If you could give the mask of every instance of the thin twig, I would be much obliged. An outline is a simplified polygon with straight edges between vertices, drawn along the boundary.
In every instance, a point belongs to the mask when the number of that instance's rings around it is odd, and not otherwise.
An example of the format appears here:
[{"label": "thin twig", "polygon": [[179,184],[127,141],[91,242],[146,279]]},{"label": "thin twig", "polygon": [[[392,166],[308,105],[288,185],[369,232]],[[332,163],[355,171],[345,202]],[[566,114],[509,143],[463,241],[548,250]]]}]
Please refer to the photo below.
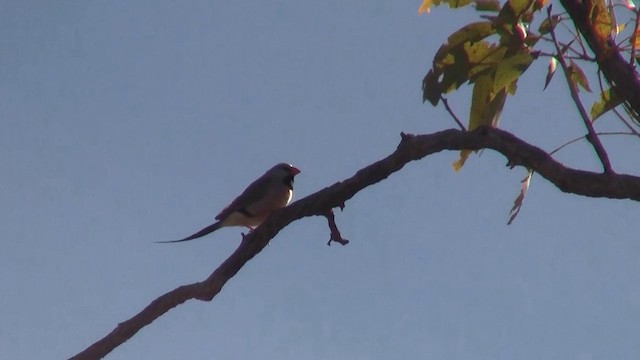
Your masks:
[{"label": "thin twig", "polygon": [[[571,47],[567,48],[567,52],[571,51],[574,55],[567,55],[564,57],[571,59],[575,59],[587,61],[591,62],[595,62],[597,59],[594,57],[590,56],[586,53],[581,53],[577,51]],[[542,36],[540,39],[546,42],[553,43],[554,43],[553,39],[547,38],[546,36]],[[567,44],[560,42],[559,44],[563,47],[567,46]],[[543,52],[539,53],[545,54],[547,54]]]},{"label": "thin twig", "polygon": [[[593,147],[602,164],[605,173],[609,173],[613,174],[614,172],[607,154],[594,129],[593,125],[584,107],[581,102],[578,92],[577,85],[572,81],[569,68],[557,40],[554,28],[555,27],[551,26],[550,33],[554,41],[554,44],[558,53],[558,62],[560,63],[573,100],[587,129],[588,133],[586,137]],[[549,6],[547,12],[548,19],[551,19],[551,6]]]},{"label": "thin twig", "polygon": [[[581,55],[569,55],[564,57],[567,59],[576,60],[580,60],[593,62],[597,61],[593,58],[585,57]],[[556,57],[555,53],[548,53],[543,51],[539,51],[537,54],[541,57]]]},{"label": "thin twig", "polygon": [[448,101],[444,96],[440,95],[440,98],[447,111],[458,125],[461,129],[461,130],[466,131],[466,128],[458,118],[450,107],[448,103]]},{"label": "thin twig", "polygon": [[612,110],[614,113],[623,123],[633,134],[639,137],[640,137],[640,132],[637,131],[620,113],[617,109],[613,108]]},{"label": "thin twig", "polygon": [[575,23],[573,23],[575,31],[575,34],[573,31],[569,30],[569,31],[574,37],[575,40],[576,38],[582,50],[582,54],[585,56],[588,56],[588,52],[581,36],[580,35],[579,29],[576,27]]},{"label": "thin twig", "polygon": [[[573,139],[557,148],[549,153],[550,156],[567,146],[581,140],[586,139],[587,135],[584,135]],[[600,136],[619,135],[628,135],[633,136],[637,134],[625,132],[600,132],[596,134]]]}]

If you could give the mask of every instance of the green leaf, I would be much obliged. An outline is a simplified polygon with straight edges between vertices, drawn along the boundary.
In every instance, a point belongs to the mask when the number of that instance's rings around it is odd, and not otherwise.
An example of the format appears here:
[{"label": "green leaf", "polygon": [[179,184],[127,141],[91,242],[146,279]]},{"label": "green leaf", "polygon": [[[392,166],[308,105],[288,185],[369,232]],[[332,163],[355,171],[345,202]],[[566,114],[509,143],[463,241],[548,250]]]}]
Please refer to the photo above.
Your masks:
[{"label": "green leaf", "polygon": [[572,60],[568,68],[570,72],[570,77],[573,82],[581,87],[588,92],[592,92],[589,85],[588,80],[583,70]]},{"label": "green leaf", "polygon": [[439,5],[440,3],[445,4],[446,4],[451,8],[458,8],[466,6],[473,3],[475,1],[471,0],[437,0],[433,2],[435,3],[433,4]]},{"label": "green leaf", "polygon": [[462,47],[461,46],[451,49],[451,52],[438,63],[434,63],[434,67],[427,74],[423,80],[423,101],[429,100],[434,106],[438,104],[439,99],[441,95],[447,93],[456,89],[468,81],[469,65],[468,61]]},{"label": "green leaf", "polygon": [[477,11],[484,11],[499,12],[501,7],[501,4],[499,0],[479,0],[475,1],[476,6],[475,7]]},{"label": "green leaf", "polygon": [[451,8],[458,8],[466,6],[474,2],[471,0],[423,0],[418,10],[418,14],[429,13],[431,8],[431,7],[438,6],[442,4],[446,4]]},{"label": "green leaf", "polygon": [[442,45],[434,57],[432,70],[431,68],[423,80],[423,101],[430,101],[434,106],[438,104],[440,96],[456,89],[469,80],[469,74],[471,67],[469,60],[468,47],[495,33],[492,22],[477,22],[468,25],[458,30],[449,36],[447,43]]},{"label": "green leaf", "polygon": [[[500,114],[504,106],[507,94],[505,89],[501,91],[491,100],[489,100],[489,95],[493,86],[494,79],[491,74],[486,74],[477,78],[474,84],[473,90],[468,129],[470,131],[482,125],[493,126],[497,126]],[[461,150],[459,159],[452,164],[453,167],[456,172],[460,170],[468,158],[472,151],[468,150]]]},{"label": "green leaf", "polygon": [[501,112],[504,106],[507,94],[506,88],[493,94],[494,77],[489,73],[478,78],[474,85],[472,95],[472,104],[471,102],[468,130],[470,131],[482,125],[493,126],[497,126]]},{"label": "green leaf", "polygon": [[599,100],[593,103],[590,113],[592,122],[598,118],[605,113],[621,104],[624,101],[616,95],[616,93],[611,91],[611,87],[601,93],[601,96]]},{"label": "green leaf", "polygon": [[592,5],[590,17],[591,17],[591,20],[595,34],[603,41],[609,38],[612,32],[613,28],[613,22],[610,15],[606,4],[604,0],[595,0]]},{"label": "green leaf", "polygon": [[506,26],[508,28],[517,23],[523,21],[530,22],[532,16],[525,16],[528,10],[533,6],[534,0],[508,0],[503,6],[498,15],[497,26],[500,27]]},{"label": "green leaf", "polygon": [[508,5],[512,8],[514,13],[519,17],[529,9],[533,3],[533,0],[508,0]]},{"label": "green leaf", "polygon": [[[477,22],[469,24],[451,34],[448,38],[447,44],[441,47],[437,54],[441,53],[441,50],[445,47],[444,53],[449,53],[449,48],[453,48],[461,45],[467,42],[476,42],[494,34],[495,30],[492,22],[484,21],[482,22]],[[438,58],[438,54],[437,56],[434,58]]]},{"label": "green leaf", "polygon": [[431,69],[424,78],[422,83],[423,97],[423,102],[428,100],[434,107],[438,104],[442,91],[439,84],[437,74]]},{"label": "green leaf", "polygon": [[471,44],[467,43],[464,47],[465,53],[469,63],[468,77],[472,83],[474,82],[476,77],[494,70],[502,59],[507,51],[506,47],[493,44],[483,41]]},{"label": "green leaf", "polygon": [[491,99],[501,91],[506,89],[511,83],[516,82],[533,61],[533,56],[529,53],[523,51],[510,56],[508,56],[498,63],[495,74],[494,84],[490,98]]},{"label": "green leaf", "polygon": [[538,29],[538,32],[542,35],[550,33],[550,32],[560,21],[561,17],[557,15],[553,15],[549,18],[545,18],[547,19],[543,20]]}]

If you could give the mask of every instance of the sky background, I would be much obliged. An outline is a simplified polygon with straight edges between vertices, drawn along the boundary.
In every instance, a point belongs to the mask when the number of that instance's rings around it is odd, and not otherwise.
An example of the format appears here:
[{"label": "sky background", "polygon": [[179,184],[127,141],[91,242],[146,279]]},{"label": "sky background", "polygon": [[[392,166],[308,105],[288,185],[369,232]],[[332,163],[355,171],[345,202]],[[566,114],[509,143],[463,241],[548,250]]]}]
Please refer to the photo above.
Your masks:
[{"label": "sky background", "polygon": [[[239,245],[241,228],[225,228],[199,241],[165,246],[152,241],[179,239],[211,223],[213,217],[253,180],[274,164],[286,160],[303,171],[296,179],[295,201],[345,178],[396,149],[400,132],[429,133],[455,126],[443,109],[421,103],[421,82],[438,47],[452,31],[477,18],[475,12],[437,9],[429,15],[417,16],[418,1],[315,1],[183,2],[155,1],[6,1],[0,3],[0,235],[0,359],[57,359],[70,357],[95,342],[160,295],[176,287],[204,279]],[[326,246],[329,233],[325,218],[305,218],[290,225],[232,279],[212,302],[191,301],[167,313],[110,354],[107,359],[640,359],[640,245],[637,202],[587,198],[563,193],[535,175],[523,209],[513,225],[505,225],[525,170],[505,168],[506,158],[489,150],[471,158],[459,174],[451,170],[458,153],[442,152],[411,164],[382,183],[363,190],[335,218],[349,246]],[[585,133],[560,75],[542,92],[547,59],[542,59],[521,79],[516,97],[509,97],[500,126],[549,151]],[[616,171],[639,174],[640,142],[632,137],[603,138]],[[589,145],[578,142],[557,154],[557,159],[574,168],[601,169]],[[460,118],[468,117],[468,90],[450,99]],[[598,121],[599,130],[622,130],[612,118]]]}]

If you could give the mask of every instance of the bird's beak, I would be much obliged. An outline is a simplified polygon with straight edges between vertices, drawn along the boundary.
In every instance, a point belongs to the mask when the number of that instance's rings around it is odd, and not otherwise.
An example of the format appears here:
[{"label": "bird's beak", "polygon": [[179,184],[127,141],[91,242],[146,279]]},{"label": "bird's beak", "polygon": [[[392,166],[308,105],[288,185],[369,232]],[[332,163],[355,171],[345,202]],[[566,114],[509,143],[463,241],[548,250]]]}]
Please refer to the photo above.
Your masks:
[{"label": "bird's beak", "polygon": [[297,168],[293,166],[292,165],[290,170],[291,174],[295,176],[296,175],[300,173],[301,171]]}]

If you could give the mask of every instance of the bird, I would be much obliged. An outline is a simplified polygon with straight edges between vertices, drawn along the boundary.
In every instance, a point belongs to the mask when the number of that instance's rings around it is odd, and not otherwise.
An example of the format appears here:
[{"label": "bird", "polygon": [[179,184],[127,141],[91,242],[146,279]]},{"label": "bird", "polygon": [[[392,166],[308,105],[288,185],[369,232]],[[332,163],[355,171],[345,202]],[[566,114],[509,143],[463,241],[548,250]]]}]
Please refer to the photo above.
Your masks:
[{"label": "bird", "polygon": [[292,200],[294,177],[301,171],[289,163],[280,163],[274,166],[253,182],[237,197],[215,217],[216,222],[189,236],[179,240],[163,241],[157,241],[157,243],[175,243],[193,240],[209,234],[223,227],[232,226],[247,226],[251,231],[260,224],[274,211],[287,205]]}]

